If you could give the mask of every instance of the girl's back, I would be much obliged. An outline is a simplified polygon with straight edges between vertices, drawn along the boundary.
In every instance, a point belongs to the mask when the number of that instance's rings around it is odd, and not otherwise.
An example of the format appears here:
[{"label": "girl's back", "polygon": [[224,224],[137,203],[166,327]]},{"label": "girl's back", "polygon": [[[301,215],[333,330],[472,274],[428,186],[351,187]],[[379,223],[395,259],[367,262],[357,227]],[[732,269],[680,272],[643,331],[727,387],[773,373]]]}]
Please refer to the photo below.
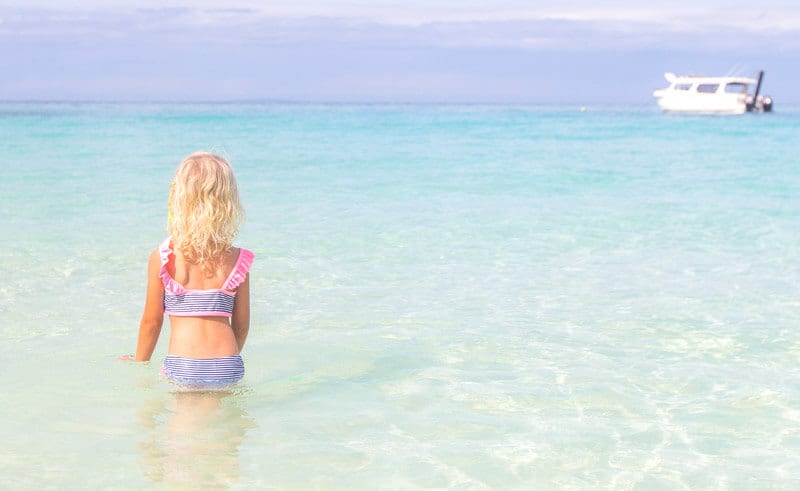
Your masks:
[{"label": "girl's back", "polygon": [[236,247],[232,247],[221,258],[217,267],[210,271],[206,271],[202,266],[187,261],[179,251],[174,252],[170,257],[166,267],[171,276],[187,290],[203,290],[220,289],[224,284],[230,275],[239,258],[240,249]]},{"label": "girl's back", "polygon": [[[239,348],[231,324],[232,317],[195,315],[182,316],[170,316],[171,332],[170,336],[169,353],[178,356],[194,358],[214,358],[239,354]],[[215,269],[208,271],[200,265],[189,262],[177,251],[170,255],[170,259],[165,268],[171,277],[188,291],[210,292],[222,289],[229,279],[240,258],[240,248],[231,248],[224,255]],[[238,305],[234,304],[234,314],[239,314],[235,311]],[[239,285],[233,292],[238,293]],[[244,295],[238,295],[240,299]]]}]

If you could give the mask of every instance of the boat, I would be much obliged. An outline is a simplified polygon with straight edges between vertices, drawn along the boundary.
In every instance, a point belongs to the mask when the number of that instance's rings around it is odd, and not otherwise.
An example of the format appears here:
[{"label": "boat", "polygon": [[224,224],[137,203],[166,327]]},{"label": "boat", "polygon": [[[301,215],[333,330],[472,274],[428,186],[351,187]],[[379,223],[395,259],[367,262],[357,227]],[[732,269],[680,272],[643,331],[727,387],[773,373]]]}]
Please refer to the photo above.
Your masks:
[{"label": "boat", "polygon": [[[679,76],[669,72],[665,74],[665,78],[670,85],[666,88],[655,90],[653,94],[662,110],[668,112],[723,114],[742,114],[748,112],[772,112],[773,102],[771,97],[760,95],[764,72],[760,70],[758,79],[734,76],[715,77],[697,76]],[[750,86],[755,86],[754,94],[750,94]]]}]

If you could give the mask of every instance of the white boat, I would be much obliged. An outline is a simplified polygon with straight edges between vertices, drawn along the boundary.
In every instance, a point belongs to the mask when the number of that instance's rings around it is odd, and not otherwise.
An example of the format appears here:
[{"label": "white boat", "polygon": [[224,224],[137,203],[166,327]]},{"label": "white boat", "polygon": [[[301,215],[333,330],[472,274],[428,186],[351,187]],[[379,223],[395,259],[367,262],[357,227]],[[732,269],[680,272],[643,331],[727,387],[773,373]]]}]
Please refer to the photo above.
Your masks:
[{"label": "white boat", "polygon": [[[655,90],[653,94],[662,110],[672,112],[702,113],[739,114],[752,111],[763,112],[768,112],[772,110],[772,99],[768,96],[759,95],[764,72],[760,71],[758,79],[738,77],[678,76],[673,73],[666,73],[665,77],[669,84],[666,88]],[[750,86],[755,86],[754,94],[750,94]]]}]

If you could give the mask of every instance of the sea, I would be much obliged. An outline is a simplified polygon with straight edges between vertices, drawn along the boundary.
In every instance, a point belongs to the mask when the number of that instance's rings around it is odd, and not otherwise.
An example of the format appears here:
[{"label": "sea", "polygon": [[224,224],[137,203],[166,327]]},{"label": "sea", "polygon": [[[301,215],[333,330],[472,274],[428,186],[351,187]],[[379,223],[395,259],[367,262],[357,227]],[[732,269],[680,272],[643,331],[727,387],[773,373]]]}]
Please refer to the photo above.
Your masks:
[{"label": "sea", "polygon": [[[652,105],[598,107],[505,105],[253,103],[6,103],[0,103],[0,443],[0,489],[549,490],[799,489],[800,485],[800,108],[776,106],[774,114],[668,116]],[[247,215],[236,242],[257,254],[251,277],[251,329],[243,354],[247,376],[229,391],[191,392],[171,385],[158,374],[170,334],[167,322],[151,362],[124,362],[119,356],[134,353],[143,304],[148,254],[164,239],[169,183],[182,158],[198,149],[220,153],[233,164]]]}]

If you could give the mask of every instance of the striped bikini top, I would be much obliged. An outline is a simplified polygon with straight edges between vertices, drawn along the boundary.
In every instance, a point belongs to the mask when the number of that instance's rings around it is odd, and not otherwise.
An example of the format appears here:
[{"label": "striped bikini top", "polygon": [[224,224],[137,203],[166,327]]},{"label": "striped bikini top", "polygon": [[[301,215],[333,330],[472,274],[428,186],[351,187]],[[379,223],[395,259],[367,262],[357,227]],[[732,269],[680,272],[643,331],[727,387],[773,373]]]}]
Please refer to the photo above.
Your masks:
[{"label": "striped bikini top", "polygon": [[176,316],[201,316],[232,317],[236,289],[246,278],[254,259],[254,254],[249,250],[240,247],[239,256],[229,276],[219,289],[198,290],[186,289],[171,276],[167,269],[170,257],[173,253],[172,249],[171,238],[167,238],[159,247],[161,262],[160,277],[164,286],[164,311],[167,315]]}]

